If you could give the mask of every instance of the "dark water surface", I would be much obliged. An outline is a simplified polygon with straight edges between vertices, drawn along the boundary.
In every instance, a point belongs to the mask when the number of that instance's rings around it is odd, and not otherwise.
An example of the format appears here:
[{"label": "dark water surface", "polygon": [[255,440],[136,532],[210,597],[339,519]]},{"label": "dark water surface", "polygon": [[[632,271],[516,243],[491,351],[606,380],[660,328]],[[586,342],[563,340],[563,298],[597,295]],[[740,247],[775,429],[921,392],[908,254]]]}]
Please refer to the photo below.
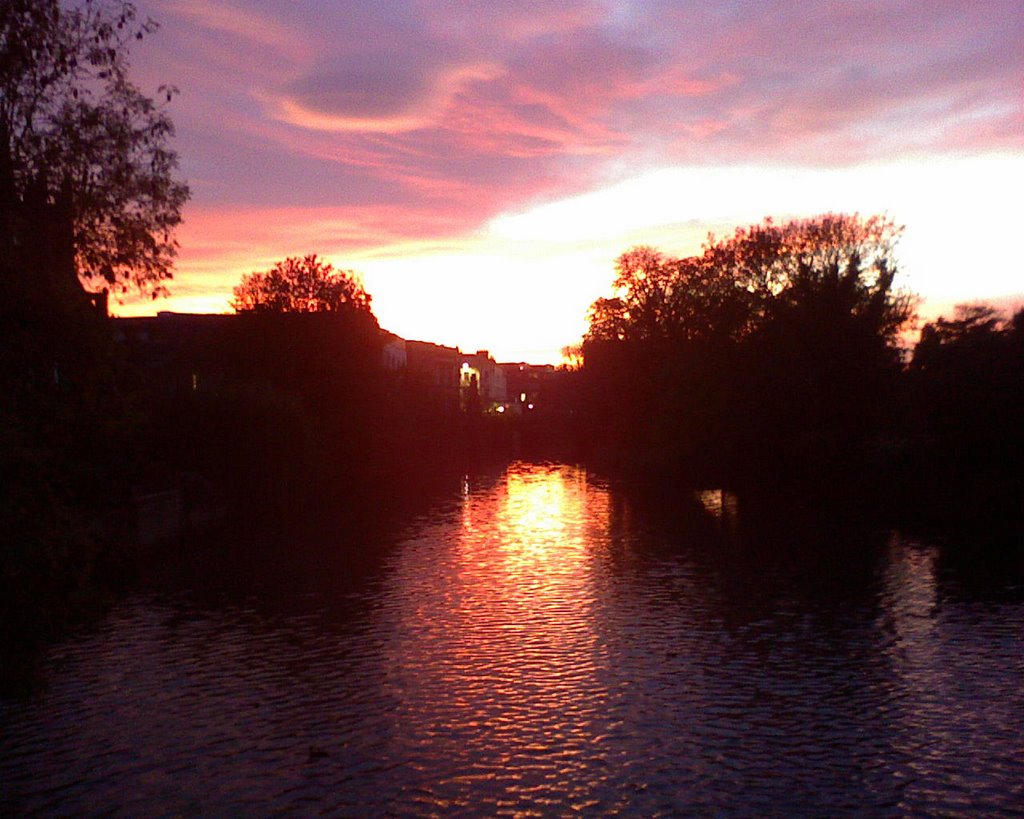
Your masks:
[{"label": "dark water surface", "polygon": [[619,493],[574,467],[517,464],[499,477],[467,481],[462,494],[417,520],[365,578],[333,577],[330,561],[304,593],[215,597],[188,591],[143,593],[118,605],[100,626],[49,650],[32,694],[0,703],[0,813],[159,815],[602,815],[1020,815],[1024,805],[1024,592],[1013,572],[964,583],[939,548],[891,536],[843,558],[809,560],[741,547],[725,535],[730,509],[714,496],[657,524]]}]

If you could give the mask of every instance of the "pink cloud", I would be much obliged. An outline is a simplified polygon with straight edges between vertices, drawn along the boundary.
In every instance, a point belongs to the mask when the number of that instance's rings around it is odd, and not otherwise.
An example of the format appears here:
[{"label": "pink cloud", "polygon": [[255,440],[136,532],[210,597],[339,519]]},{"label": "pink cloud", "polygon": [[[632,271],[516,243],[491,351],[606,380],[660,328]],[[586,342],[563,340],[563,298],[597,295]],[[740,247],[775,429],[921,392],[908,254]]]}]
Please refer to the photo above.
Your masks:
[{"label": "pink cloud", "polygon": [[292,28],[277,21],[274,17],[249,7],[221,2],[205,2],[201,0],[170,0],[164,10],[170,14],[186,18],[194,24],[194,30],[213,32],[220,36],[222,45],[224,34],[237,41],[252,44],[272,53],[301,54],[304,45],[303,38]]},{"label": "pink cloud", "polygon": [[493,75],[497,69],[485,63],[426,66],[414,63],[403,66],[394,64],[380,65],[375,61],[365,65],[355,62],[323,72],[308,74],[291,83],[282,95],[268,97],[271,109],[284,122],[308,129],[330,131],[399,133],[432,125],[463,86],[474,79]]},{"label": "pink cloud", "polygon": [[516,3],[342,0],[329,4],[305,0],[173,0],[163,5],[141,10],[163,21],[163,30],[137,49],[142,77],[181,86],[182,94],[172,107],[184,169],[196,192],[182,237],[185,261],[262,246],[267,231],[298,251],[322,249],[310,226],[339,248],[458,235],[473,230],[498,213],[548,198],[563,197],[647,167],[676,163],[779,163],[842,165],[866,159],[990,150],[1024,151],[1024,8],[1018,0],[936,0],[929,2],[747,0],[706,4],[663,1],[537,0]]},{"label": "pink cloud", "polygon": [[536,37],[556,35],[570,36],[587,27],[600,24],[608,12],[608,3],[603,0],[520,0],[516,2],[497,3],[492,0],[459,0],[457,6],[440,3],[435,0],[418,0],[413,4],[432,32],[439,39],[475,43],[493,52],[496,41],[515,43],[529,41]]},{"label": "pink cloud", "polygon": [[[563,307],[544,325],[577,327],[589,298],[608,280],[617,247],[594,261],[596,239],[560,267],[524,240],[491,249],[493,217],[608,187],[670,165],[748,167],[845,167],[865,161],[900,162],[997,151],[1019,156],[1024,150],[1024,10],[1020,0],[798,0],[735,0],[681,3],[677,0],[372,0],[138,0],[141,13],[161,20],[163,30],[137,47],[132,72],[146,91],[168,81],[182,88],[171,108],[183,170],[195,191],[180,232],[181,253],[172,301],[128,306],[123,312],[223,309],[241,274],[266,268],[284,256],[317,251],[341,266],[376,272],[381,313],[438,340],[461,341],[457,323],[473,312],[457,303],[465,292],[487,292],[494,303],[510,304],[510,290],[546,293],[545,306],[555,303],[553,282],[565,271]],[[639,226],[633,241],[668,242],[734,226],[703,223]],[[680,190],[698,212],[708,206],[702,190]],[[410,297],[411,282],[427,277],[431,286]],[[563,230],[549,244],[568,246]],[[497,348],[498,340],[481,337],[478,343]],[[508,333],[523,332],[517,318]],[[448,274],[448,290],[436,286]]]}]

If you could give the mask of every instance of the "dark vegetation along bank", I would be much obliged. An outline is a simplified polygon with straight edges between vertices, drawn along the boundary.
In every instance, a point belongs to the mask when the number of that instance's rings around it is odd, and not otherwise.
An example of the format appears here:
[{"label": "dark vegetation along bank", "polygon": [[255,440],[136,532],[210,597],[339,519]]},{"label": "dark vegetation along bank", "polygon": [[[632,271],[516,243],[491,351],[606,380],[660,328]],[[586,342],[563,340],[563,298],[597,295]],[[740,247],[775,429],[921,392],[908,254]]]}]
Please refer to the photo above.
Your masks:
[{"label": "dark vegetation along bank", "polygon": [[690,487],[725,486],[752,502],[830,504],[935,523],[969,513],[990,521],[1018,515],[1022,498],[1022,391],[1024,387],[1024,312],[1007,319],[986,306],[959,306],[955,316],[923,326],[918,344],[908,348],[907,336],[915,327],[915,299],[894,287],[896,226],[886,218],[829,215],[781,224],[768,221],[707,244],[701,256],[672,260],[649,248],[635,248],[618,259],[615,297],[595,301],[582,351],[581,401],[590,451],[633,469]]},{"label": "dark vegetation along bank", "polygon": [[10,640],[48,634],[134,580],[141,565],[205,534],[212,543],[316,543],[319,535],[361,532],[454,473],[515,456],[583,459],[677,494],[708,487],[729,488],[749,507],[840,509],[933,529],[1001,524],[1018,548],[1024,466],[1024,313],[1008,318],[974,305],[924,327],[914,349],[904,349],[914,318],[914,298],[894,288],[896,226],[886,218],[831,215],[779,225],[769,221],[708,242],[701,256],[674,260],[645,247],[619,257],[614,296],[594,302],[589,331],[570,369],[500,366],[486,355],[400,339],[381,330],[357,277],[308,256],[244,278],[235,292],[236,315],[110,320],[105,306],[108,290],[163,291],[175,252],[173,233],[189,190],[177,180],[166,110],[139,93],[128,79],[127,45],[153,28],[137,24],[131,4],[88,4],[71,13],[57,3],[17,0],[0,7],[0,535],[0,616]]}]

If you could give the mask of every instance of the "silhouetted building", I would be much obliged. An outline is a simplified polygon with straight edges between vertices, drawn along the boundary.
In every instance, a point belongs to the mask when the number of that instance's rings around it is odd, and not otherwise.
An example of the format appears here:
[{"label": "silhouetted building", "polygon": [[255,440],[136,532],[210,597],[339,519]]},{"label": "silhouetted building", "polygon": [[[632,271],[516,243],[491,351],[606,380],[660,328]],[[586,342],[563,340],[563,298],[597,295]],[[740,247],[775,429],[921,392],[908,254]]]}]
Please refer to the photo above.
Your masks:
[{"label": "silhouetted building", "polygon": [[219,387],[228,375],[216,351],[224,345],[226,336],[232,326],[238,323],[240,316],[232,314],[191,314],[162,311],[155,316],[118,318],[113,320],[115,340],[126,349],[129,361],[144,378],[158,382],[165,387],[187,388],[194,391]]},{"label": "silhouetted building", "polygon": [[462,359],[458,349],[421,341],[405,341],[406,359],[406,384],[411,391],[413,400],[418,400],[446,413],[456,414],[460,408],[460,366]]},{"label": "silhouetted building", "polygon": [[560,373],[553,365],[534,365],[523,363],[508,363],[500,365],[506,380],[509,408],[513,413],[531,412],[539,410],[544,411],[551,409],[550,403],[556,398],[557,391],[553,388],[564,373]]},{"label": "silhouetted building", "polygon": [[[531,411],[549,402],[559,373],[552,365],[498,364],[485,349],[465,354],[456,347],[406,339],[382,329],[378,333],[379,352],[375,365],[389,386],[389,400],[410,402],[424,409],[452,416],[467,410],[501,413]],[[115,338],[127,351],[128,358],[143,377],[167,387],[187,388],[193,391],[216,389],[226,382],[261,380],[265,374],[259,362],[249,362],[238,345],[253,342],[254,321],[268,321],[243,314],[193,314],[161,312],[155,317],[114,318]],[[292,330],[291,339],[307,338],[315,326],[338,321],[324,314],[285,314],[279,318]],[[343,347],[337,348],[340,355],[352,354]]]},{"label": "silhouetted building", "polygon": [[463,394],[463,402],[465,406],[470,390],[476,389],[481,409],[486,412],[504,411],[508,401],[505,374],[501,366],[496,363],[487,350],[480,350],[473,354],[463,354],[460,366],[460,384]]},{"label": "silhouetted building", "polygon": [[386,372],[393,373],[400,373],[407,368],[408,362],[407,344],[406,340],[393,333],[386,331],[382,331],[385,340],[381,353],[381,363]]}]

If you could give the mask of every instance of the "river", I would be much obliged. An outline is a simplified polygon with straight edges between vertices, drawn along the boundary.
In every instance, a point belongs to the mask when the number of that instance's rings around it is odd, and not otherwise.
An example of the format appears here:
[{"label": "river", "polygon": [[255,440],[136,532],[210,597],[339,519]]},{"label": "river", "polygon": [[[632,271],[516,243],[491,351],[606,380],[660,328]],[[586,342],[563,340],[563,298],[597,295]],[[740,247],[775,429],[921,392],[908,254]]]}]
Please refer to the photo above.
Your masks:
[{"label": "river", "polygon": [[576,466],[519,463],[498,474],[471,479],[410,523],[359,576],[333,576],[340,564],[325,559],[306,585],[289,581],[286,594],[258,583],[230,595],[183,587],[154,588],[120,601],[99,624],[48,649],[30,692],[0,701],[0,813],[151,815],[705,815],[1021,815],[1024,799],[1024,591],[1014,571],[969,583],[937,546],[892,534],[834,560],[822,542],[814,560],[765,549],[750,551],[730,538],[730,501],[714,492],[675,514],[650,515],[622,492]]}]

